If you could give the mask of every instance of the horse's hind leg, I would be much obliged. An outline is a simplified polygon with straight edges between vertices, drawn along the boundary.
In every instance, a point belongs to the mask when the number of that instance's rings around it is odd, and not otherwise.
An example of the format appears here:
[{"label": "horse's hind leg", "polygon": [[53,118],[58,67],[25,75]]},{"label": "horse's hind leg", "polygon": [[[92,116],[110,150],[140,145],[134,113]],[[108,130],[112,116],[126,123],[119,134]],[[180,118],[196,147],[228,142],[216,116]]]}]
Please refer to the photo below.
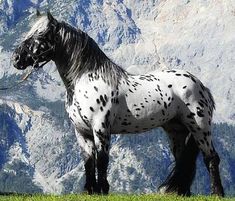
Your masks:
[{"label": "horse's hind leg", "polygon": [[82,133],[78,133],[76,130],[76,136],[81,149],[82,154],[84,161],[85,171],[86,179],[84,189],[84,191],[90,194],[96,193],[97,189],[96,177],[95,170],[95,148],[93,136],[94,135]]},{"label": "horse's hind leg", "polygon": [[204,159],[204,162],[206,166],[210,176],[211,182],[211,188],[212,194],[218,195],[220,196],[224,196],[224,192],[220,177],[219,168],[220,159],[217,153],[214,148],[211,138],[211,134],[210,131],[204,132],[204,134],[202,137],[201,132],[199,135],[195,134],[193,135],[200,138],[196,139],[196,140],[201,151],[202,151]]},{"label": "horse's hind leg", "polygon": [[190,187],[194,178],[195,174],[195,169],[197,156],[199,151],[192,136],[189,133],[188,129],[177,119],[173,119],[163,126],[164,129],[167,133],[170,140],[171,150],[174,156],[175,160],[175,166],[169,175],[166,180],[159,188],[160,192],[165,193],[176,193],[179,195],[190,195]]},{"label": "horse's hind leg", "polygon": [[220,196],[224,196],[224,191],[221,182],[221,180],[219,172],[219,166],[220,160],[218,155],[213,145],[211,133],[211,124],[210,126],[211,118],[211,113],[212,115],[211,109],[209,109],[204,106],[204,110],[198,108],[200,106],[194,107],[189,106],[187,112],[185,111],[183,119],[184,119],[185,124],[192,134],[197,144],[203,155],[204,159],[204,161],[209,172],[211,183],[211,188],[212,194],[218,195]]}]

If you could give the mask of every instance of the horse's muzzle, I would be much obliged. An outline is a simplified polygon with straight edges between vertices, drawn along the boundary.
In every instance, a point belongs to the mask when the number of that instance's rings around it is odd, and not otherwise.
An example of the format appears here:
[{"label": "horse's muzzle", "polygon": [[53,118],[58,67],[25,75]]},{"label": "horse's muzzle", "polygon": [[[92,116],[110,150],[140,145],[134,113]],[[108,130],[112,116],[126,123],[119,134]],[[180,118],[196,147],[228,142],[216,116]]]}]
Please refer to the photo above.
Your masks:
[{"label": "horse's muzzle", "polygon": [[12,58],[13,62],[13,66],[18,69],[20,69],[20,65],[21,67],[20,62],[20,56],[16,54],[13,54]]},{"label": "horse's muzzle", "polygon": [[26,68],[26,65],[23,64],[26,62],[24,62],[22,57],[21,56],[18,52],[19,52],[19,51],[18,47],[13,54],[12,57],[13,65],[16,69],[23,70]]},{"label": "horse's muzzle", "polygon": [[16,69],[21,70],[23,70],[27,67],[25,67],[21,64],[20,60],[16,59],[13,60],[13,65]]}]

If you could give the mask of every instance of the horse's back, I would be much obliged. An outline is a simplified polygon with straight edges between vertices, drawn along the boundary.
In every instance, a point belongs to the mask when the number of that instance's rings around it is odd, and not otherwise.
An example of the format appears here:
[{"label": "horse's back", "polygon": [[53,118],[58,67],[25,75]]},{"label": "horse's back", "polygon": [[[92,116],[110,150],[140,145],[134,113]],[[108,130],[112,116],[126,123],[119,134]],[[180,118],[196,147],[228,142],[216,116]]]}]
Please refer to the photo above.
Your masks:
[{"label": "horse's back", "polygon": [[116,117],[113,125],[112,132],[115,133],[123,133],[142,132],[162,125],[168,121],[176,115],[178,101],[173,92],[172,85],[167,82],[162,76],[163,72],[151,72],[153,73],[142,75],[130,76],[127,80],[123,79],[119,86],[120,90],[119,100],[119,104]]},{"label": "horse's back", "polygon": [[119,107],[114,122],[112,130],[113,133],[121,133],[142,132],[157,127],[161,126],[168,121],[175,117],[182,118],[193,111],[197,110],[199,102],[210,102],[210,98],[207,90],[196,77],[184,70],[166,70],[164,71],[155,71],[148,74],[142,75],[130,76],[127,80],[123,80],[120,85]]}]

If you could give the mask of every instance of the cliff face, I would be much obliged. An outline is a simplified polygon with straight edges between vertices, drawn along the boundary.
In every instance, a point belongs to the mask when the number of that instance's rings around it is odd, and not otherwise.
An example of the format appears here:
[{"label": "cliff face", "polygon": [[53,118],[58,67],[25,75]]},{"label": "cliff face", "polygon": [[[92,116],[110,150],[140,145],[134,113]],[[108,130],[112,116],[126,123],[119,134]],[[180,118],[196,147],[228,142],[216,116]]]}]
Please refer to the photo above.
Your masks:
[{"label": "cliff face", "polygon": [[[217,104],[214,120],[215,141],[222,158],[222,176],[228,193],[233,194],[235,180],[233,174],[235,155],[231,142],[234,137],[235,107],[235,93],[233,89],[235,80],[234,64],[235,36],[235,2],[227,0],[216,1],[210,0],[185,1],[163,0],[156,1],[126,0],[116,0],[112,1],[104,0],[69,0],[65,1],[59,0],[1,0],[0,8],[0,86],[7,86],[20,78],[23,73],[13,68],[10,60],[12,51],[29,29],[35,20],[35,8],[47,11],[48,7],[57,19],[66,21],[88,33],[100,46],[107,55],[115,62],[132,73],[144,73],[156,69],[171,68],[184,69],[194,74],[211,90]],[[35,72],[22,86],[6,91],[0,91],[0,167],[0,191],[8,190],[22,192],[41,192],[60,193],[81,191],[83,181],[83,166],[74,134],[64,109],[65,89],[53,63],[49,63],[45,68]],[[170,163],[171,157],[165,137],[161,130],[154,130],[149,135],[128,136],[114,136],[111,151],[111,161],[109,178],[113,191],[132,192],[149,192],[156,191],[157,186],[166,177],[166,170]],[[200,168],[193,188],[195,192],[203,192],[205,184],[208,180],[206,169]],[[208,192],[208,188],[204,191]]]}]

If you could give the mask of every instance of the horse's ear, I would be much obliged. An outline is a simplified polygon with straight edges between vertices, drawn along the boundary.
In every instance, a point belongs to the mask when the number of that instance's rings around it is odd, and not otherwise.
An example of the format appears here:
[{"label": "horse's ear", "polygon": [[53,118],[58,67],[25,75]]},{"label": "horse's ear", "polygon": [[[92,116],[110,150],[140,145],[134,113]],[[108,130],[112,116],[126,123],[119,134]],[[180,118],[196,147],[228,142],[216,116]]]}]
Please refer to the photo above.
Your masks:
[{"label": "horse's ear", "polygon": [[49,20],[49,21],[53,22],[55,20],[51,13],[50,12],[50,11],[47,12],[47,16]]},{"label": "horse's ear", "polygon": [[39,10],[37,8],[36,13],[37,17],[41,16],[41,14]]}]

